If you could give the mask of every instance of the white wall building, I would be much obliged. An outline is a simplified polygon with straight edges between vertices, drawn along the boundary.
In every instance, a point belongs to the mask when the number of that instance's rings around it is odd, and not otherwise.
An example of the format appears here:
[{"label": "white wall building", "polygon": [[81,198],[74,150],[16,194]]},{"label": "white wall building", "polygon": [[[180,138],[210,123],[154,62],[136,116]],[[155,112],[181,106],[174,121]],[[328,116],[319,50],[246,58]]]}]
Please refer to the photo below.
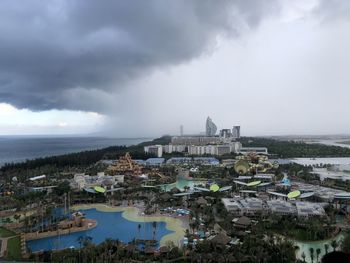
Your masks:
[{"label": "white wall building", "polygon": [[106,176],[104,172],[100,172],[95,176],[93,176],[87,175],[83,173],[75,174],[73,180],[71,184],[73,188],[81,189],[86,188],[102,185],[105,180],[110,180],[113,185],[116,184],[124,183],[124,175],[112,175],[114,176],[107,175]]},{"label": "white wall building", "polygon": [[156,155],[157,157],[161,157],[163,153],[186,152],[190,155],[221,155],[233,153],[239,153],[242,146],[240,142],[233,141],[223,144],[219,144],[197,145],[176,145],[172,144],[166,145],[160,145],[144,146],[144,152],[149,153]]},{"label": "white wall building", "polygon": [[232,142],[228,144],[209,145],[203,146],[195,146],[197,145],[188,146],[188,153],[191,155],[206,155],[204,154],[213,155],[221,155],[233,153],[237,153],[241,147],[241,144],[238,142]]},{"label": "white wall building", "polygon": [[168,145],[164,145],[162,146],[163,150],[163,153],[167,153],[180,152],[185,152],[186,150],[186,145],[176,145],[170,144]]},{"label": "white wall building", "polygon": [[153,154],[157,156],[158,157],[162,157],[163,149],[162,145],[153,145],[149,146],[145,146],[144,149],[145,153]]},{"label": "white wall building", "polygon": [[268,149],[265,147],[241,147],[239,151],[239,153],[244,154],[248,154],[252,152],[254,152],[258,154],[268,154]]}]

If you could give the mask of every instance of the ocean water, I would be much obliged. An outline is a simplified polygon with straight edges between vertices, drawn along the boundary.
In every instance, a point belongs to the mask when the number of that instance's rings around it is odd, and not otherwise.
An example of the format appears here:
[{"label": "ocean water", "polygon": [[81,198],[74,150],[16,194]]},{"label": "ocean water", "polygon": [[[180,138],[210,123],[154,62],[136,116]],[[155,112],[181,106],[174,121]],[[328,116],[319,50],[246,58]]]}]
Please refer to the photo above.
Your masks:
[{"label": "ocean water", "polygon": [[[92,237],[92,243],[97,244],[102,243],[106,238],[118,239],[125,243],[132,241],[134,239],[153,239],[153,229],[152,222],[132,222],[122,217],[122,212],[102,212],[95,209],[89,209],[81,211],[86,214],[86,218],[97,220],[98,224],[95,228],[86,231],[74,233],[68,235],[64,235],[29,241],[27,243],[28,248],[33,252],[42,250],[61,249],[68,248],[72,246],[76,248],[80,247],[78,240],[80,236],[87,236]],[[160,241],[163,236],[172,233],[172,231],[166,229],[166,222],[157,222],[155,237],[156,240]],[[138,227],[141,223],[140,233],[139,234]]]},{"label": "ocean water", "polygon": [[109,146],[124,145],[129,146],[134,145],[151,139],[143,138],[124,139],[116,138],[92,137],[33,137],[11,136],[0,136],[0,166],[6,163],[15,162],[22,162],[28,159],[31,159],[55,155],[60,155],[68,153],[104,148]]}]

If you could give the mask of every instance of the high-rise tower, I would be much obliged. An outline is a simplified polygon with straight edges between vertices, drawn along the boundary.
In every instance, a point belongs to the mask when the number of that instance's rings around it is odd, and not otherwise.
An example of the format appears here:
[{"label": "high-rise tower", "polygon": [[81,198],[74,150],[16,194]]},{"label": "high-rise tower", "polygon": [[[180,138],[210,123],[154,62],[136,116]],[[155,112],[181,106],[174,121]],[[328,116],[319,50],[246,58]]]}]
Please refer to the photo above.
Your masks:
[{"label": "high-rise tower", "polygon": [[233,126],[232,132],[232,136],[233,138],[238,139],[240,138],[240,126]]},{"label": "high-rise tower", "polygon": [[208,116],[207,120],[206,121],[206,136],[215,136],[217,130],[217,126],[213,123],[212,119]]}]

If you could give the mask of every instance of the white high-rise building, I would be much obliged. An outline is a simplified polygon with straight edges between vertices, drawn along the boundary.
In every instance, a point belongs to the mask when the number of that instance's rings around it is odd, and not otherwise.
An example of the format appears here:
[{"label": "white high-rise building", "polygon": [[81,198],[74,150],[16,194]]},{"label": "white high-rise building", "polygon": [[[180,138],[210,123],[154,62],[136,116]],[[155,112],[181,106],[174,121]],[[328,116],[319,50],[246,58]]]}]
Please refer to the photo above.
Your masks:
[{"label": "white high-rise building", "polygon": [[157,156],[158,157],[162,157],[163,149],[162,145],[153,145],[149,146],[145,146],[144,149],[145,153],[153,154]]},{"label": "white high-rise building", "polygon": [[221,138],[228,138],[232,137],[232,133],[230,129],[222,129],[221,131],[220,129],[220,134],[219,134]]},{"label": "white high-rise building", "polygon": [[232,133],[232,137],[235,139],[239,139],[240,137],[240,126],[233,126]]},{"label": "white high-rise building", "polygon": [[167,145],[164,145],[162,146],[164,154],[165,153],[182,152],[184,152],[186,151],[186,145],[176,145],[171,144]]},{"label": "white high-rise building", "polygon": [[217,126],[213,123],[212,119],[208,116],[207,120],[206,121],[206,136],[215,136],[217,130]]}]

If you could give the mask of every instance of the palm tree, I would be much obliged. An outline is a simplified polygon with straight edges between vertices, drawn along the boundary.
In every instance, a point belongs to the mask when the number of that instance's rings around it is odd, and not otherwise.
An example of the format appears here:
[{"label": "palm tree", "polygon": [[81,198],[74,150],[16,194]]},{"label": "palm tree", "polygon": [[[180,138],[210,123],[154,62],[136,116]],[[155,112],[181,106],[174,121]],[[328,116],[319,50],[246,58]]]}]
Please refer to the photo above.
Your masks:
[{"label": "palm tree", "polygon": [[25,217],[24,220],[24,224],[25,232],[28,232],[28,228],[29,228],[30,221],[29,217]]},{"label": "palm tree", "polygon": [[18,214],[16,214],[13,216],[17,223],[18,221],[19,223],[19,220],[21,216]]},{"label": "palm tree", "polygon": [[314,257],[314,248],[310,247],[309,249],[311,261],[313,263]]},{"label": "palm tree", "polygon": [[331,241],[331,245],[333,249],[334,252],[338,246],[338,243],[335,239]]},{"label": "palm tree", "polygon": [[157,222],[155,221],[154,220],[152,224],[153,230],[153,240],[155,240],[156,230],[157,226]]},{"label": "palm tree", "polygon": [[140,239],[140,236],[141,224],[138,224],[138,239]]},{"label": "palm tree", "polygon": [[305,260],[306,256],[304,252],[302,252],[301,257],[303,258],[303,262],[307,262]]},{"label": "palm tree", "polygon": [[78,242],[80,246],[80,248],[88,246],[90,243],[91,245],[92,239],[92,237],[88,236],[79,236],[78,238]]},{"label": "palm tree", "polygon": [[326,254],[328,254],[329,245],[327,242],[325,245],[324,243],[325,253]]},{"label": "palm tree", "polygon": [[321,250],[322,249],[318,248],[316,250],[316,257],[318,263],[319,261],[319,255],[321,254]]}]

